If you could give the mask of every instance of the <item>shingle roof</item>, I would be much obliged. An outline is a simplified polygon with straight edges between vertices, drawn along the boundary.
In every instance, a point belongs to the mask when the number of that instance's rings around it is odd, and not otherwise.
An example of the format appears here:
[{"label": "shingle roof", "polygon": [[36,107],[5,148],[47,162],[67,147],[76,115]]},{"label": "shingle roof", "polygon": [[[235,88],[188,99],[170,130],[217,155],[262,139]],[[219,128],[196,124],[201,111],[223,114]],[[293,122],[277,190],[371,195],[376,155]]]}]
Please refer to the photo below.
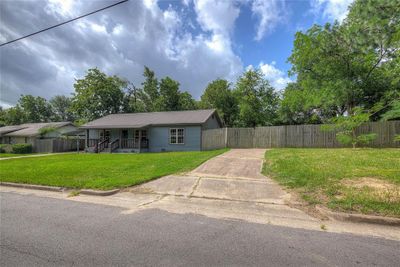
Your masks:
[{"label": "shingle roof", "polygon": [[0,127],[0,136],[4,135],[5,134],[19,130],[26,128],[26,126],[18,125],[14,125],[12,126],[8,126]]},{"label": "shingle roof", "polygon": [[180,111],[158,112],[138,113],[134,113],[112,114],[98,119],[90,122],[81,126],[80,128],[141,128],[146,126],[155,125],[199,125],[205,123],[210,116],[215,113],[215,109],[209,109],[207,110],[200,110]]},{"label": "shingle roof", "polygon": [[[29,123],[18,125],[17,126],[21,127],[21,128],[3,135],[8,136],[23,136],[21,137],[35,136],[39,134],[39,130],[42,128],[49,127],[59,128],[71,124],[71,122],[52,122],[48,123]],[[1,133],[1,130],[6,127],[1,127],[0,130]],[[5,126],[8,127],[14,127],[12,126]]]}]

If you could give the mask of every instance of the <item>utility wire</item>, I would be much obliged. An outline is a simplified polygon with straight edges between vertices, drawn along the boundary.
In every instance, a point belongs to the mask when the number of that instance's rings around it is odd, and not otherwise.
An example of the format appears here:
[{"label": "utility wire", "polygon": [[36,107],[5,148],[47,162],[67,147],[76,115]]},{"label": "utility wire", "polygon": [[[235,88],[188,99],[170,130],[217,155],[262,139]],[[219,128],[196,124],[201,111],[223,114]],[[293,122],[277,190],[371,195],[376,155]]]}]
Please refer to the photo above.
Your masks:
[{"label": "utility wire", "polygon": [[50,27],[43,29],[33,33],[27,35],[10,41],[0,44],[0,47],[20,40],[26,38],[40,33],[46,31],[60,26],[71,22],[82,18],[93,14],[104,10],[115,6],[123,3],[128,1],[130,0],[125,0],[121,1],[105,7],[91,12],[80,16],[69,20]]}]

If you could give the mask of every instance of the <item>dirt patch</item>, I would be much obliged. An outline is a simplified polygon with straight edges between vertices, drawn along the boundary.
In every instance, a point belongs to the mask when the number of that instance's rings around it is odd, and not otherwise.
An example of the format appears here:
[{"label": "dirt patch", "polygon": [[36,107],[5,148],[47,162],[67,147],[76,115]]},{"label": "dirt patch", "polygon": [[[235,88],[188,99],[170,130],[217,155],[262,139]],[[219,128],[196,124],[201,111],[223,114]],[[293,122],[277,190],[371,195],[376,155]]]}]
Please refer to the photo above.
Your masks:
[{"label": "dirt patch", "polygon": [[362,191],[368,190],[373,196],[379,199],[384,199],[389,202],[400,202],[400,186],[385,180],[380,179],[371,177],[363,177],[358,179],[348,179],[342,180],[341,184],[346,187],[353,190]]},{"label": "dirt patch", "polygon": [[361,177],[363,178],[355,179],[346,179],[342,180],[342,184],[345,186],[355,188],[359,188],[368,187],[378,191],[387,190],[395,190],[399,188],[400,187],[388,181],[370,177]]},{"label": "dirt patch", "polygon": [[328,217],[324,215],[316,209],[316,207],[315,203],[310,203],[303,198],[302,196],[304,193],[299,192],[293,189],[287,188],[284,190],[290,194],[290,196],[285,202],[289,207],[298,209],[304,212],[312,217],[322,220],[328,220]]}]

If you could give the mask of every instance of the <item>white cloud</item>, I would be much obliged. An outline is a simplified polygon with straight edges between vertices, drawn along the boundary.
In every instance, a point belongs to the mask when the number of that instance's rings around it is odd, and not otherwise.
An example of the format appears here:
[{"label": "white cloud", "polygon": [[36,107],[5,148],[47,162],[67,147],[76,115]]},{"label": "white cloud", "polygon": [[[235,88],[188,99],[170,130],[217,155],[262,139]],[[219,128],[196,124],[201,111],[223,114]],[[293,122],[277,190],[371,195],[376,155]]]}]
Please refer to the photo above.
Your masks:
[{"label": "white cloud", "polygon": [[275,67],[275,61],[272,61],[271,64],[260,62],[259,66],[258,66],[263,74],[264,74],[265,78],[269,80],[271,84],[275,89],[280,90],[284,89],[288,83],[292,82],[293,81],[289,78],[287,76],[283,71]]},{"label": "white cloud", "polygon": [[255,40],[259,41],[268,33],[272,31],[277,25],[285,20],[285,12],[284,1],[276,0],[254,0],[252,3],[251,8],[253,15],[257,17],[259,21],[256,27],[256,33]]},{"label": "white cloud", "polygon": [[234,1],[212,0],[198,0],[194,2],[195,10],[197,14],[197,21],[201,26],[203,30],[208,31],[215,33],[227,35],[233,30],[235,20],[239,17],[240,10]]},{"label": "white cloud", "polygon": [[318,13],[317,14],[322,12],[322,16],[329,19],[333,21],[338,20],[339,22],[343,21],[346,17],[348,13],[348,9],[349,5],[355,0],[313,0],[311,3],[314,13]]},{"label": "white cloud", "polygon": [[[218,3],[214,6],[208,2],[198,1],[199,9],[195,9],[199,21],[206,32],[193,34],[182,27],[185,22],[180,12],[170,7],[162,11],[154,0],[144,1],[131,1],[98,14],[86,18],[57,28],[2,48],[0,54],[2,61],[0,67],[1,78],[0,83],[0,104],[15,104],[21,94],[39,95],[48,98],[58,94],[69,94],[73,92],[74,79],[82,77],[88,68],[97,67],[108,74],[115,74],[128,79],[139,86],[143,79],[142,74],[144,64],[154,70],[158,77],[170,76],[180,82],[182,90],[187,90],[196,98],[201,95],[208,82],[219,77],[234,81],[243,69],[241,59],[233,52],[230,35],[239,12],[238,7],[228,1]],[[0,37],[7,40],[52,24],[56,21],[64,21],[68,16],[68,7],[62,8],[57,5],[38,5],[33,2],[22,2],[17,6],[8,1],[2,1],[0,5],[4,15],[0,17]],[[109,2],[84,1],[76,3],[82,6],[83,13],[104,6]],[[204,10],[212,9],[212,16],[203,14]],[[19,15],[22,11],[26,19],[21,21]]]}]

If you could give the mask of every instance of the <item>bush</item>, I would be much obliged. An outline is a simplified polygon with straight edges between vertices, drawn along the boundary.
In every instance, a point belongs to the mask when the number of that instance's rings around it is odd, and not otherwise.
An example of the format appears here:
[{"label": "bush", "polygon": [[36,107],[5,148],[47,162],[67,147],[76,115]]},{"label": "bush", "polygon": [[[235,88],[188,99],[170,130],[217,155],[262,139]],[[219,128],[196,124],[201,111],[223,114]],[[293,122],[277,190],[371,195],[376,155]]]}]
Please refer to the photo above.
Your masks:
[{"label": "bush", "polygon": [[1,144],[0,145],[0,153],[6,153],[5,146],[7,145]]},{"label": "bush", "polygon": [[16,154],[23,154],[32,153],[32,145],[30,144],[16,144],[12,145],[12,152]]},{"label": "bush", "polygon": [[7,144],[0,144],[0,153],[10,153],[12,150],[11,145]]}]

